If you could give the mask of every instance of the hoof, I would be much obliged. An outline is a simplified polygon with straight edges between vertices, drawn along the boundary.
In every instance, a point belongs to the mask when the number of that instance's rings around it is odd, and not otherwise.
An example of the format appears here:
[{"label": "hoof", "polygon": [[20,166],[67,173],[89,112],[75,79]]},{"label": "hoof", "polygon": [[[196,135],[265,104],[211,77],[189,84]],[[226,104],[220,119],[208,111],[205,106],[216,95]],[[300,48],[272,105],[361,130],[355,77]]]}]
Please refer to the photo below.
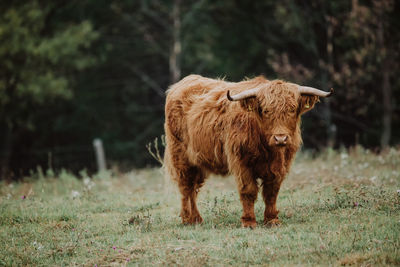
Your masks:
[{"label": "hoof", "polygon": [[201,224],[203,221],[202,217],[199,215],[197,216],[186,218],[182,218],[182,223],[186,225],[190,225]]},{"label": "hoof", "polygon": [[182,225],[183,224],[185,225],[190,224],[190,217],[186,216],[180,216],[182,221]]},{"label": "hoof", "polygon": [[254,220],[252,221],[242,221],[242,227],[245,228],[249,228],[253,229],[256,228],[257,224],[258,223]]},{"label": "hoof", "polygon": [[268,227],[274,227],[279,226],[281,225],[281,221],[280,223],[279,219],[275,218],[273,219],[271,219],[267,221],[265,219],[264,224]]},{"label": "hoof", "polygon": [[191,218],[192,225],[193,224],[201,224],[203,221],[202,217],[199,215],[197,216],[195,216]]}]

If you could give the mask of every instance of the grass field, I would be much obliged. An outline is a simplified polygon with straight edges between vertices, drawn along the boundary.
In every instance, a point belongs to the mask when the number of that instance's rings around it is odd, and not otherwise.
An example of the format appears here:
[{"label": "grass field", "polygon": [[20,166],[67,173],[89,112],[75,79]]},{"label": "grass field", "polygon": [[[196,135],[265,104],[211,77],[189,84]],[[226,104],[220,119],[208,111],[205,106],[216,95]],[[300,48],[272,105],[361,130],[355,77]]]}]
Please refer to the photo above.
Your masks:
[{"label": "grass field", "polygon": [[299,154],[283,186],[278,201],[282,226],[272,228],[262,227],[263,205],[260,195],[255,208],[259,226],[255,229],[242,229],[240,225],[241,207],[233,178],[210,177],[199,196],[199,208],[204,220],[203,224],[195,226],[181,226],[179,215],[179,196],[172,181],[166,181],[159,169],[140,170],[125,174],[105,174],[90,178],[82,171],[80,180],[64,171],[55,178],[50,171],[46,174],[37,174],[18,183],[0,183],[0,265],[58,265],[84,265],[91,266],[132,265],[218,266],[225,265],[251,266],[264,265],[280,266],[285,265],[351,265],[355,266],[400,265],[400,150],[393,149],[379,156],[360,148],[348,152],[326,152],[313,159],[308,154]]}]

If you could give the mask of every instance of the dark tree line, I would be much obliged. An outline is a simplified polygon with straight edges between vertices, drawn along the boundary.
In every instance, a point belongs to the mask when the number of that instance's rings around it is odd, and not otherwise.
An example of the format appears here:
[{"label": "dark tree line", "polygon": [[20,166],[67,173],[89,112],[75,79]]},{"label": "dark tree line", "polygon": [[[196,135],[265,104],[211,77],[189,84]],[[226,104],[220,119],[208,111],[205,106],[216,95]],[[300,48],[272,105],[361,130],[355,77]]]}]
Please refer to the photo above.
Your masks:
[{"label": "dark tree line", "polygon": [[289,1],[168,0],[66,1],[33,0],[29,1],[3,1],[0,5],[0,127],[0,157],[1,177],[16,177],[39,165],[44,169],[94,169],[92,140],[97,137],[103,139],[109,164],[114,163],[126,168],[143,167],[155,163],[147,152],[145,145],[163,133],[165,89],[171,84],[192,72],[210,77],[222,77],[234,81],[263,74],[270,79],[279,78],[327,90],[331,87],[335,88],[335,96],[312,111],[303,119],[304,147],[310,149],[335,148],[360,144],[366,147],[383,149],[400,142],[400,119],[399,115],[400,83],[399,74],[400,28],[399,3],[393,0],[351,1],[301,0]]}]

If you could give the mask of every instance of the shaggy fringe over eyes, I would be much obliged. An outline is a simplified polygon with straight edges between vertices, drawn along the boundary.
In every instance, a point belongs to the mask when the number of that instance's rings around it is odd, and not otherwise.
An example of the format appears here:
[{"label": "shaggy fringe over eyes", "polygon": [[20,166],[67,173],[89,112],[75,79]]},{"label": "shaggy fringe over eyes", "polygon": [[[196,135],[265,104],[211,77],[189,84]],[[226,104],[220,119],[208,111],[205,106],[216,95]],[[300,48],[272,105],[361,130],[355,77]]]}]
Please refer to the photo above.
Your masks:
[{"label": "shaggy fringe over eyes", "polygon": [[298,106],[298,101],[297,101],[300,96],[296,87],[295,86],[284,82],[280,80],[276,80],[268,84],[265,90],[261,90],[258,97],[260,100],[260,105],[263,110],[272,110],[276,113],[282,113],[286,112],[291,109],[295,110]]}]

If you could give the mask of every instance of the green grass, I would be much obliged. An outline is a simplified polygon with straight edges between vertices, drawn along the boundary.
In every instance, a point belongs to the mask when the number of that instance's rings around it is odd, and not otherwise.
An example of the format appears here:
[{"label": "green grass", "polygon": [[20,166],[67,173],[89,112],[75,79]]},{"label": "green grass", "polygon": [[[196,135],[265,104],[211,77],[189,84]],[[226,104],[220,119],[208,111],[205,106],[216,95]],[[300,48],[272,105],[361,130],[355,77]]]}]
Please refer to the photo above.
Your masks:
[{"label": "green grass", "polygon": [[400,265],[400,192],[400,151],[393,149],[381,155],[375,155],[365,149],[357,148],[348,153],[327,152],[312,160],[307,154],[301,154],[296,160],[288,177],[284,182],[278,201],[282,226],[273,228],[262,227],[263,205],[260,197],[257,202],[256,213],[259,226],[253,230],[240,228],[241,207],[233,178],[210,177],[199,196],[199,209],[205,222],[200,226],[181,226],[179,215],[179,196],[173,182],[165,181],[159,169],[149,169],[118,175],[105,174],[100,177],[88,178],[84,171],[80,180],[65,172],[54,178],[51,172],[46,175],[39,174],[18,183],[0,183],[0,265],[83,265],[92,266],[127,265],[163,265],[208,266],[235,265],[243,266],[266,265],[278,266],[287,265]]}]

